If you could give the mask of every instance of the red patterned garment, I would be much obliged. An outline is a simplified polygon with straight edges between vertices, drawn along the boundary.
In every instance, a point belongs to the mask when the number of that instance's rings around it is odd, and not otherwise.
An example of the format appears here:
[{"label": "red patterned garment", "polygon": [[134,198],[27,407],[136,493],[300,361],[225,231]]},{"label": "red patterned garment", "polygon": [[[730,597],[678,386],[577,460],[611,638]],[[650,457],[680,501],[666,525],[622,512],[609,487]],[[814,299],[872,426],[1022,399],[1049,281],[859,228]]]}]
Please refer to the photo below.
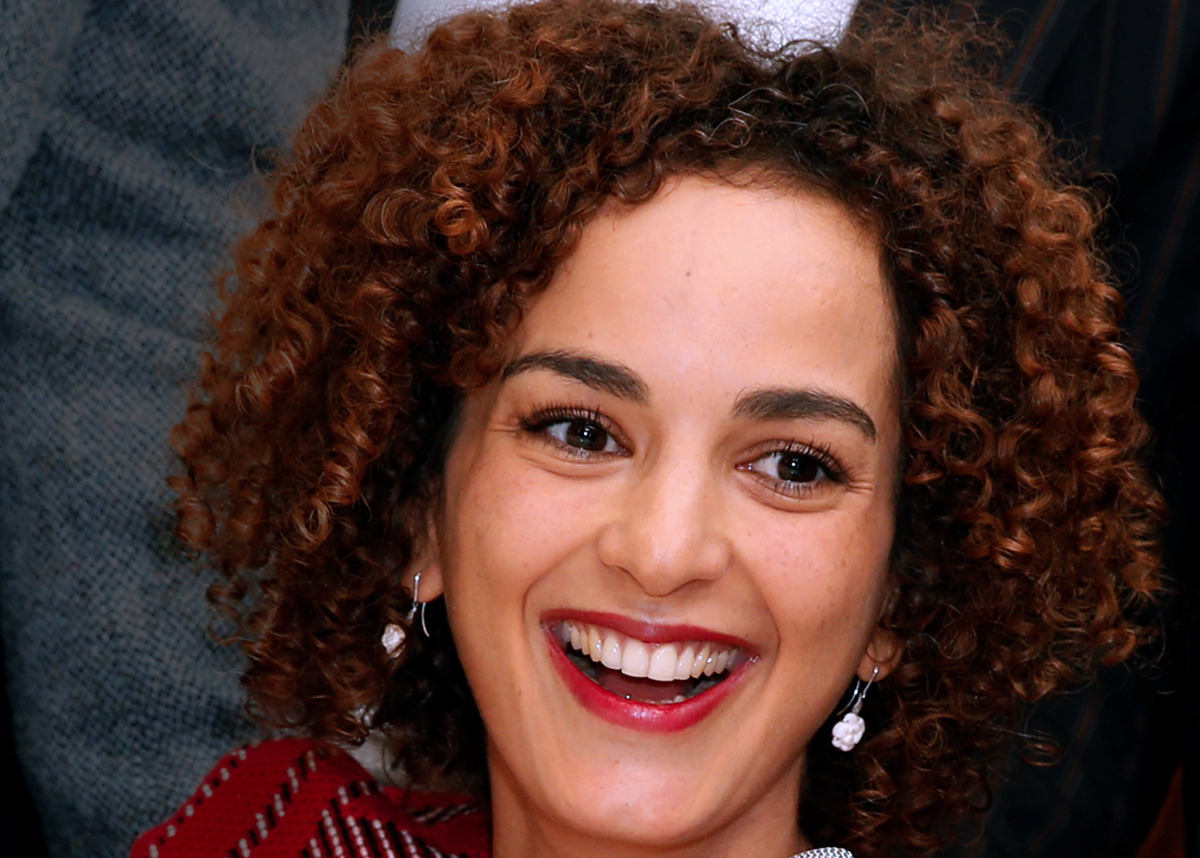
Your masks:
[{"label": "red patterned garment", "polygon": [[142,835],[135,843],[130,858],[446,858],[489,858],[490,832],[486,805],[466,796],[424,793],[379,785],[361,765],[340,750],[327,755],[306,739],[280,739],[239,749],[221,760],[196,792],[172,818]]}]

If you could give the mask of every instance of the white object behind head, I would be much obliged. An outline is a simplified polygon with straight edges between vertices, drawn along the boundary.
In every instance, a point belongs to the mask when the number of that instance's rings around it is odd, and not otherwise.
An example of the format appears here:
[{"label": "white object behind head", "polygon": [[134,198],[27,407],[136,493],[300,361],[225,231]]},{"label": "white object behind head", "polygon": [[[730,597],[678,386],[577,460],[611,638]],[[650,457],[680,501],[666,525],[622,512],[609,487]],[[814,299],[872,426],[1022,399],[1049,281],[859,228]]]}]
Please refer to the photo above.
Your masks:
[{"label": "white object behind head", "polygon": [[[769,45],[776,45],[794,39],[811,39],[827,43],[836,43],[848,25],[857,0],[711,0],[699,3],[712,17],[736,22],[759,42]],[[392,44],[402,48],[412,47],[437,22],[472,8],[493,8],[508,5],[504,0],[398,0],[390,37]]]}]

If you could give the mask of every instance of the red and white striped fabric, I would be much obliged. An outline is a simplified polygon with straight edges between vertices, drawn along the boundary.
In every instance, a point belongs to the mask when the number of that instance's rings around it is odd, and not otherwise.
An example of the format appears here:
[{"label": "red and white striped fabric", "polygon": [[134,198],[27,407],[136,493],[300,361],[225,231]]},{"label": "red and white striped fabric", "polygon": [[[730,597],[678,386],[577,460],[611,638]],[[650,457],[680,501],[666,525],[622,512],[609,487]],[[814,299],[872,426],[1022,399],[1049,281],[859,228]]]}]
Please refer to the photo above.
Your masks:
[{"label": "red and white striped fabric", "polygon": [[304,739],[280,739],[242,748],[224,757],[181,809],[170,819],[137,838],[130,858],[407,858],[488,858],[490,853],[489,819],[484,805],[465,796],[425,793],[380,786],[361,765],[341,751],[326,752]]}]

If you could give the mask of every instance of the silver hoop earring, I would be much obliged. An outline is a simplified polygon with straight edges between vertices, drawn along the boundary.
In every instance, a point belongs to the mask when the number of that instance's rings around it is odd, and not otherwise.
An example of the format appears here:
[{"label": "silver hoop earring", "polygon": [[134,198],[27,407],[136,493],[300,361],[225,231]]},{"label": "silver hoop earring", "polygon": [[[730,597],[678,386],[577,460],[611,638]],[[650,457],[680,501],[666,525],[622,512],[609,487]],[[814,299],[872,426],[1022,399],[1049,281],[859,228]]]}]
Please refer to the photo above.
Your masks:
[{"label": "silver hoop earring", "polygon": [[419,600],[419,589],[421,573],[417,572],[414,577],[412,601],[407,617],[410,627],[413,622],[419,609],[421,630],[426,638],[430,637],[426,622],[426,609],[427,603]]},{"label": "silver hoop earring", "polygon": [[849,752],[860,742],[865,732],[865,722],[860,713],[867,691],[878,675],[880,669],[876,665],[870,680],[863,686],[860,679],[856,678],[856,685],[850,701],[842,711],[846,714],[832,727],[832,743],[834,747],[844,752]]}]

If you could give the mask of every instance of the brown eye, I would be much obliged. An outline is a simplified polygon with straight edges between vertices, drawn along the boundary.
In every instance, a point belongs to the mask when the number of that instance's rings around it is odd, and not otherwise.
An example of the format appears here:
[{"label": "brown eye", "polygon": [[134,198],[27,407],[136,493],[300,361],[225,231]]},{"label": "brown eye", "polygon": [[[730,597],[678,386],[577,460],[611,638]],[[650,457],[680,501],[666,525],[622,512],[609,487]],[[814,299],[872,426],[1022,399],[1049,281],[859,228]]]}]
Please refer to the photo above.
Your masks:
[{"label": "brown eye", "polygon": [[577,419],[564,423],[563,441],[570,446],[591,452],[600,452],[605,449],[609,441],[609,436],[607,431],[597,424],[589,420]]},{"label": "brown eye", "polygon": [[582,453],[620,453],[622,449],[609,432],[597,421],[581,417],[572,417],[549,422],[540,427],[542,432],[563,446]]},{"label": "brown eye", "polygon": [[777,491],[787,494],[800,494],[816,491],[827,484],[841,482],[840,470],[830,462],[825,461],[821,454],[799,449],[783,449],[769,452],[740,468],[755,473],[763,481]]},{"label": "brown eye", "polygon": [[777,455],[775,466],[777,478],[786,482],[809,483],[817,481],[823,475],[823,470],[819,462],[811,456],[800,453],[782,453]]}]

